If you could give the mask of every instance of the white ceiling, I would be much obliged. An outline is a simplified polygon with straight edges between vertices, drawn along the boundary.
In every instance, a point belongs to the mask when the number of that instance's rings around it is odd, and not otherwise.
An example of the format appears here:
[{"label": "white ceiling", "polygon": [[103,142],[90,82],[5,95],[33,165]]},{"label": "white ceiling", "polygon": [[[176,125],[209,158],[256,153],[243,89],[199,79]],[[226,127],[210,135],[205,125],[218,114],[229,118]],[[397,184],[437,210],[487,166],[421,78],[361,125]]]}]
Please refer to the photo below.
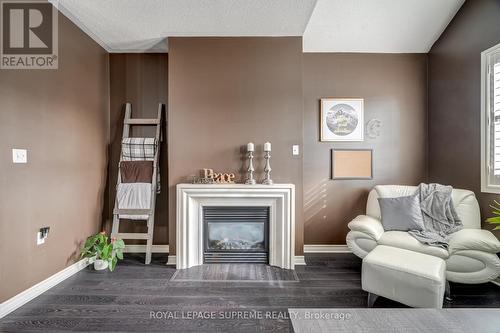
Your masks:
[{"label": "white ceiling", "polygon": [[77,20],[79,26],[104,47],[110,51],[120,52],[133,51],[145,51],[153,47],[157,50],[161,50],[166,45],[163,41],[166,37],[177,36],[302,36],[317,0],[146,0],[51,0],[59,9],[64,14],[74,21]]},{"label": "white ceiling", "polygon": [[323,0],[318,0],[316,7],[311,17],[303,36],[303,52],[357,52],[390,53],[427,53],[462,5],[466,0]]},{"label": "white ceiling", "polygon": [[167,52],[168,48],[167,41],[170,36],[303,36],[303,52],[365,52],[394,53],[427,52],[448,24],[465,0],[146,0],[49,0],[64,14],[101,45],[110,52]]}]

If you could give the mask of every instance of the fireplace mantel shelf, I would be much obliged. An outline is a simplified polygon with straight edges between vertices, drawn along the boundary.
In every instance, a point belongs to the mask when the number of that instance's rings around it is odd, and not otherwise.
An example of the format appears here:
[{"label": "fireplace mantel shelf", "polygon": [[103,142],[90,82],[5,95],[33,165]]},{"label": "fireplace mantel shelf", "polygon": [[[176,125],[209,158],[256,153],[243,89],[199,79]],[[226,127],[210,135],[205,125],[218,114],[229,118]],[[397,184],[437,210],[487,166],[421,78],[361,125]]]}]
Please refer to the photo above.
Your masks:
[{"label": "fireplace mantel shelf", "polygon": [[177,185],[177,189],[181,188],[190,189],[222,189],[226,188],[231,189],[249,189],[247,190],[256,189],[260,189],[281,188],[295,188],[294,184],[285,183],[281,184],[266,185],[262,184],[249,185],[238,183],[216,184],[198,184],[186,183],[182,183]]},{"label": "fireplace mantel shelf", "polygon": [[256,185],[236,184],[178,184],[177,188],[176,263],[177,269],[183,269],[203,264],[203,206],[265,206],[270,207],[269,236],[269,264],[287,269],[293,269],[295,256],[295,184]]}]

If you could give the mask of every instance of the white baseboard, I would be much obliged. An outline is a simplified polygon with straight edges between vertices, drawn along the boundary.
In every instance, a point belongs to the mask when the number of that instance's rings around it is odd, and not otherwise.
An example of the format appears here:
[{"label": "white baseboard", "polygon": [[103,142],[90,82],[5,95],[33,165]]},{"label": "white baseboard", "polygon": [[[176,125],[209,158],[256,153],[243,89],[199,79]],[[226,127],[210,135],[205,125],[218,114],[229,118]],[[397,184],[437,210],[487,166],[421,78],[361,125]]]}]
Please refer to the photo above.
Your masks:
[{"label": "white baseboard", "polygon": [[83,269],[89,265],[90,261],[88,258],[84,258],[60,271],[35,285],[0,304],[0,318],[2,318],[13,311],[22,306],[36,297]]},{"label": "white baseboard", "polygon": [[348,245],[321,245],[312,244],[308,245],[304,245],[304,253],[351,253],[351,252],[347,246]]},{"label": "white baseboard", "polygon": [[166,265],[172,265],[176,266],[176,256],[174,255],[168,255],[168,259]]},{"label": "white baseboard", "polygon": [[[143,245],[126,245],[124,251],[124,253],[145,253],[146,249],[146,245],[142,244]],[[152,253],[169,253],[169,245],[152,245]]]},{"label": "white baseboard", "polygon": [[297,256],[296,254],[294,261],[295,265],[306,265],[305,259],[303,255],[301,256]]}]

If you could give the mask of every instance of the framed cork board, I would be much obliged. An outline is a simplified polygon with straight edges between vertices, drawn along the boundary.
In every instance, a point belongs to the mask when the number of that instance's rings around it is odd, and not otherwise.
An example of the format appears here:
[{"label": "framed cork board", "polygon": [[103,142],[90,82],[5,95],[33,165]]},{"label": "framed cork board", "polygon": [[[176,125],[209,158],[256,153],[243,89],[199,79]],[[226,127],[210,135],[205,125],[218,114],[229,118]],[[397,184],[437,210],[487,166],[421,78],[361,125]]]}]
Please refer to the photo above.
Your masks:
[{"label": "framed cork board", "polygon": [[373,150],[369,149],[331,149],[331,177],[333,180],[364,179],[373,179]]}]

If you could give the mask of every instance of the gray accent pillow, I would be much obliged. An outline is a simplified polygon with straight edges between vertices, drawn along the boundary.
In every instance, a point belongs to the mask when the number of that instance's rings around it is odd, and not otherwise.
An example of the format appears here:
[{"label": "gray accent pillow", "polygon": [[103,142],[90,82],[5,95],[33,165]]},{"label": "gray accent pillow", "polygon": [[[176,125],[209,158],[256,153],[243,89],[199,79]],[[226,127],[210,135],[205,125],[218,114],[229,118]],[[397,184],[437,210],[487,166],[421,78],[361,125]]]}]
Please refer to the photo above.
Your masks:
[{"label": "gray accent pillow", "polygon": [[381,211],[382,224],[385,231],[399,231],[420,230],[424,230],[424,223],[420,205],[419,195],[412,195],[410,196],[406,196],[394,198],[378,198]]}]

